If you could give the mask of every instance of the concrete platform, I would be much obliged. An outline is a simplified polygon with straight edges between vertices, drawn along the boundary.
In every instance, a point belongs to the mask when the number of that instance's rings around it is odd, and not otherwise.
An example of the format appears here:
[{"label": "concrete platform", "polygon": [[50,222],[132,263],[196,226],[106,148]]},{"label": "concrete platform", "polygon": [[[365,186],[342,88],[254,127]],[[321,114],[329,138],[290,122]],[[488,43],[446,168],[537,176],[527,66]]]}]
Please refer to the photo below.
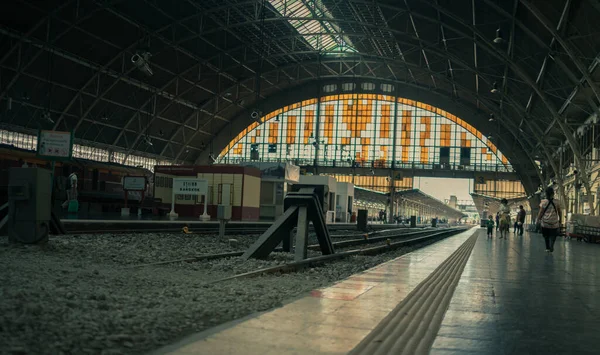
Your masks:
[{"label": "concrete platform", "polygon": [[499,354],[598,354],[600,350],[600,338],[597,334],[600,327],[600,245],[590,244],[559,238],[556,243],[554,253],[547,255],[542,235],[532,233],[519,237],[511,233],[508,240],[487,239],[482,229],[478,240],[463,272],[432,348],[431,354],[469,354],[474,353]]},{"label": "concrete platform", "polygon": [[[458,249],[475,233],[478,237],[455,287],[443,318],[438,321],[426,317],[420,321],[427,328],[436,332],[428,349],[429,354],[597,354],[600,347],[600,337],[596,336],[600,321],[600,246],[560,239],[556,241],[554,254],[546,254],[543,238],[537,234],[525,234],[522,238],[511,233],[507,240],[487,239],[484,229],[471,230],[426,247],[351,277],[325,289],[315,290],[310,294],[277,309],[223,325],[188,338],[178,343],[160,350],[156,354],[279,354],[283,355],[300,354],[346,354],[373,335],[389,314],[406,302],[429,277],[440,270],[439,265]],[[415,316],[409,312],[406,317]]]},{"label": "concrete platform", "polygon": [[379,322],[441,263],[471,236],[478,229],[472,229],[403,256],[351,277],[325,289],[314,290],[311,294],[301,298],[282,307],[241,321],[233,322],[186,339],[179,343],[161,350],[158,354],[258,354],[262,355],[281,354],[345,354],[354,348]]}]

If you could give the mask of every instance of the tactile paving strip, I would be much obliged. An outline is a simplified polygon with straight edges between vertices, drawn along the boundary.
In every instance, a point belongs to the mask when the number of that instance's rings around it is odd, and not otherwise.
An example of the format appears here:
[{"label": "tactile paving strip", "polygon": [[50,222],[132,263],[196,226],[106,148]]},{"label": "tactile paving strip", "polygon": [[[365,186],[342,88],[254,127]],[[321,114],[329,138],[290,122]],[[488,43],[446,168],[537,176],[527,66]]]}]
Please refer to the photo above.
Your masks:
[{"label": "tactile paving strip", "polygon": [[451,299],[472,250],[476,242],[478,234],[478,230],[466,241],[428,277],[424,280],[366,337],[348,355],[376,355],[399,354],[427,354],[431,347],[440,328],[445,312],[448,308]]}]

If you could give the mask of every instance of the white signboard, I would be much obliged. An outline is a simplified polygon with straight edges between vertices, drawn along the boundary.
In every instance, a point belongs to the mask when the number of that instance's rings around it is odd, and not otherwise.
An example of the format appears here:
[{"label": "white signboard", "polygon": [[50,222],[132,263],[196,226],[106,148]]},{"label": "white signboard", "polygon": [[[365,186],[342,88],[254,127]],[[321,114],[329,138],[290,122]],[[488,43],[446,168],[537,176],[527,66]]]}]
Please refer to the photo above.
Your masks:
[{"label": "white signboard", "polygon": [[144,191],[146,188],[146,181],[145,177],[141,176],[127,176],[123,178],[123,189],[127,191]]},{"label": "white signboard", "polygon": [[206,195],[208,191],[208,182],[206,179],[188,178],[173,178],[173,195]]},{"label": "white signboard", "polygon": [[38,137],[38,142],[37,151],[39,156],[54,158],[63,158],[67,159],[71,158],[73,141],[72,140],[72,132],[51,131],[47,130],[40,130]]}]

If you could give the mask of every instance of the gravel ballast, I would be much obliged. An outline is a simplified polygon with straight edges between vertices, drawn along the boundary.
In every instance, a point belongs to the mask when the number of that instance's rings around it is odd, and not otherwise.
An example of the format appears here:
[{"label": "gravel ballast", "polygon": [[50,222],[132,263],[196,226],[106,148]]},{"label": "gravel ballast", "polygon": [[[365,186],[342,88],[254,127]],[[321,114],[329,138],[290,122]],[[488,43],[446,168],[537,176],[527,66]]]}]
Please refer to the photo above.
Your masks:
[{"label": "gravel ballast", "polygon": [[[318,287],[322,287],[417,248],[414,246],[375,256],[355,256],[297,273],[264,276],[251,279],[234,280],[213,284],[207,282],[260,268],[289,262],[294,256],[283,253],[275,253],[267,260],[255,260],[243,261],[238,258],[219,259],[194,263],[182,263],[136,268],[131,265],[184,258],[204,254],[241,250],[252,244],[257,236],[235,236],[221,240],[214,236],[171,234],[99,235],[89,235],[52,237],[46,246],[26,246],[9,244],[4,236],[0,242],[0,350],[16,354],[133,354],[144,353],[175,341],[184,336],[253,313],[280,306],[282,302]],[[239,242],[233,247],[228,240],[233,237]]]}]

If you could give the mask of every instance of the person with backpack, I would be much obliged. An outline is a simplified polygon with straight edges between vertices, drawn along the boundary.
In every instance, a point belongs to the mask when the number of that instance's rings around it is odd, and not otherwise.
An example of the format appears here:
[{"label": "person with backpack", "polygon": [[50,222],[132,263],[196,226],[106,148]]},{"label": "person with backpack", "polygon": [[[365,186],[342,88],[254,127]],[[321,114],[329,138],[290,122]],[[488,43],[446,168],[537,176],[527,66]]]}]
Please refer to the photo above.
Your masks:
[{"label": "person with backpack", "polygon": [[542,234],[545,240],[546,252],[552,253],[554,250],[554,244],[557,236],[559,235],[560,227],[562,223],[562,214],[560,205],[558,201],[554,200],[554,190],[552,187],[548,187],[545,192],[547,197],[540,204],[540,210],[537,219],[537,223],[541,225]]}]

